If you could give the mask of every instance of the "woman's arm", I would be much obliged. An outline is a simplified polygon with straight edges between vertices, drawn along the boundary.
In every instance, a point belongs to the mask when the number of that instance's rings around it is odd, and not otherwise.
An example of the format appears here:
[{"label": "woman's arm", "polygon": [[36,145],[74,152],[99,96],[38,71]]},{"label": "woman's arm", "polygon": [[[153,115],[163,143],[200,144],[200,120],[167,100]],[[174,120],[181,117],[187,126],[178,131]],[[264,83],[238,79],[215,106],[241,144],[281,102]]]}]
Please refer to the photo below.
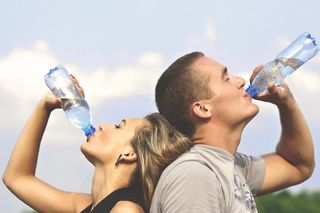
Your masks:
[{"label": "woman's arm", "polygon": [[44,132],[51,112],[60,106],[61,102],[50,93],[40,100],[24,128],[14,148],[6,169],[3,175],[3,181],[8,188],[20,199],[28,205],[38,211],[43,212],[79,212],[79,210],[84,209],[91,201],[91,196],[85,194],[65,192],[57,189],[49,185],[38,179],[35,175],[40,144]]}]

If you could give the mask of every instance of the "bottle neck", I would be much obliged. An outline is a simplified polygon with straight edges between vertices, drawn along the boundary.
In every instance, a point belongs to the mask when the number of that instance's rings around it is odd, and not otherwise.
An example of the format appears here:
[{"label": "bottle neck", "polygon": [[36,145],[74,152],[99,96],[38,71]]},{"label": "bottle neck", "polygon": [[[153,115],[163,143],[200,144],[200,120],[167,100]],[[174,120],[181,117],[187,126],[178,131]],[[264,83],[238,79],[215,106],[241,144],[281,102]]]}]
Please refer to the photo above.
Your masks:
[{"label": "bottle neck", "polygon": [[83,130],[85,133],[86,137],[88,137],[92,135],[93,135],[96,130],[91,124],[90,126],[83,129]]},{"label": "bottle neck", "polygon": [[254,86],[253,85],[249,85],[249,86],[246,90],[246,91],[251,97],[255,97],[258,93],[258,92]]}]

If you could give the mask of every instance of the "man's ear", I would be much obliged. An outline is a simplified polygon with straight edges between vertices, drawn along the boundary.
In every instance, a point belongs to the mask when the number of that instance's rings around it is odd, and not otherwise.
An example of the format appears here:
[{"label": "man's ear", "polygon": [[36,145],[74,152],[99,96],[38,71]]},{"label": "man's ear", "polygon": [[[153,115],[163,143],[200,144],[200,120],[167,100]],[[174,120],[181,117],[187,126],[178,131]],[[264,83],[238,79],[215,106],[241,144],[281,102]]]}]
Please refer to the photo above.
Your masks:
[{"label": "man's ear", "polygon": [[211,106],[207,100],[200,100],[202,101],[197,101],[192,104],[192,110],[195,115],[200,118],[207,119],[211,117],[212,116],[211,107]]}]

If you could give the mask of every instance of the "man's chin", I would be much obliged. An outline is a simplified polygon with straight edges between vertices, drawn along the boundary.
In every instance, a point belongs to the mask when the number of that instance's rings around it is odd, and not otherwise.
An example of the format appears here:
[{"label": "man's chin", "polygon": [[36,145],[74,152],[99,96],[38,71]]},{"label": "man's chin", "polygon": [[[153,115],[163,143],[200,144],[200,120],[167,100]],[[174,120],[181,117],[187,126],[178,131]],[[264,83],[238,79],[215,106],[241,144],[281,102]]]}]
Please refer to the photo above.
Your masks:
[{"label": "man's chin", "polygon": [[256,106],[255,110],[253,110],[252,114],[251,118],[252,117],[250,120],[254,118],[259,112],[260,109],[259,108],[256,104],[255,106]]},{"label": "man's chin", "polygon": [[253,117],[257,115],[258,114],[260,110],[258,105],[254,104],[255,108],[254,112],[253,115],[254,113]]},{"label": "man's chin", "polygon": [[254,106],[250,112],[246,120],[246,124],[250,122],[259,112],[259,108],[257,104],[256,106],[254,103]]}]

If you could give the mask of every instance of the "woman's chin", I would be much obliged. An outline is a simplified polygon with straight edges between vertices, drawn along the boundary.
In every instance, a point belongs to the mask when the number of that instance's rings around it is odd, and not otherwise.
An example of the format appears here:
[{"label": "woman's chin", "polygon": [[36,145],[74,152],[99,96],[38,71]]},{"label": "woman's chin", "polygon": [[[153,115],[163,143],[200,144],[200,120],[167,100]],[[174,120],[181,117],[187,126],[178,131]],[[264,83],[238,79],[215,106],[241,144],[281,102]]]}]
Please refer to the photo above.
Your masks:
[{"label": "woman's chin", "polygon": [[87,146],[86,146],[87,144],[85,143],[81,145],[80,149],[81,151],[88,161],[94,165],[94,158],[92,154],[90,152]]}]

